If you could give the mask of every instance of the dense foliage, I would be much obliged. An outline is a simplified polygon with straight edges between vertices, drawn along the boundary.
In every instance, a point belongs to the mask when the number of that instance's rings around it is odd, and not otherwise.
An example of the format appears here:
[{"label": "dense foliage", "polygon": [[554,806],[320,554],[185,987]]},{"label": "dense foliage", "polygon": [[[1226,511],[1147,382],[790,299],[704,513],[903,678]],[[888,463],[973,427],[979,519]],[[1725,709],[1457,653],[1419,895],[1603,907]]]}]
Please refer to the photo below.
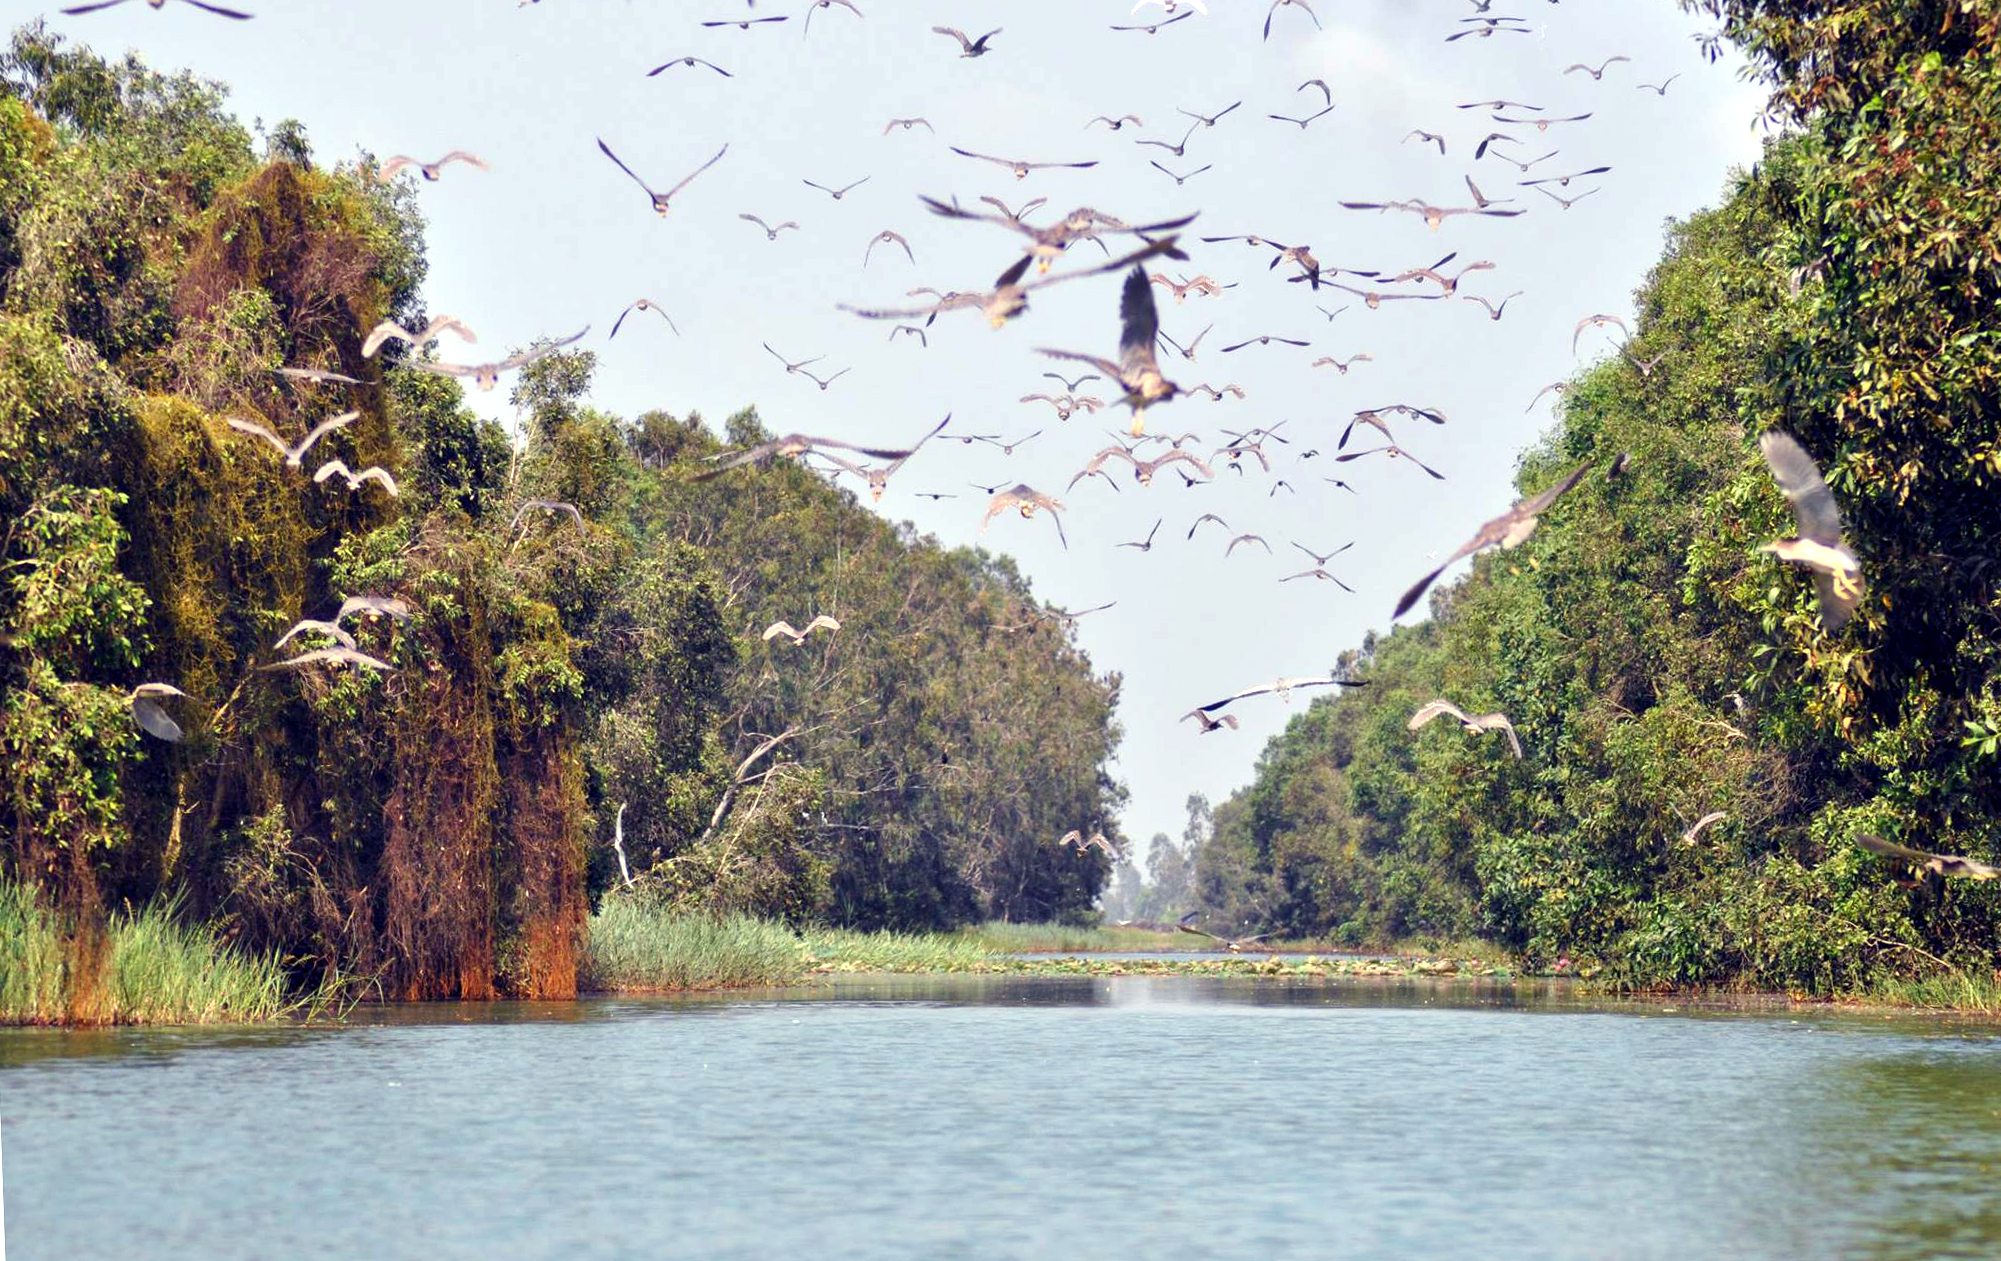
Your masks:
[{"label": "dense foliage", "polygon": [[[1639,984],[1737,982],[1820,990],[1944,966],[1985,974],[2001,957],[1993,886],[1918,880],[1849,844],[1865,828],[1932,850],[2001,858],[2001,323],[2001,80],[1994,59],[2001,16],[1969,0],[1716,0],[1705,4],[1774,84],[1773,110],[1791,126],[1717,208],[1672,227],[1665,256],[1637,295],[1638,325],[1623,353],[1573,382],[1554,432],[1525,458],[1518,485],[1528,494],[1585,459],[1601,470],[1568,495],[1523,549],[1478,558],[1465,580],[1434,593],[1430,622],[1369,640],[1342,663],[1374,685],[1313,706],[1264,752],[1254,783],[1217,809],[1214,840],[1198,856],[1204,905],[1243,924],[1362,941],[1422,932],[1485,934],[1534,959],[1598,957]],[[1822,463],[1871,586],[1854,622],[1833,636],[1821,627],[1807,576],[1753,550],[1793,529],[1755,445],[1767,428],[1790,431]],[[1499,736],[1469,737],[1447,720],[1410,733],[1404,720],[1432,696],[1512,716],[1529,754],[1517,763]],[[1683,831],[1712,810],[1727,816],[1690,840]],[[1633,456],[1623,476],[1603,476],[1619,452]]]},{"label": "dense foliage", "polygon": [[[652,413],[628,423],[589,405],[590,353],[542,359],[513,383],[523,431],[514,438],[464,408],[457,383],[359,350],[377,320],[421,318],[422,226],[404,185],[314,164],[301,128],[281,123],[262,144],[224,112],[218,86],[97,58],[31,25],[0,59],[0,878],[24,881],[61,920],[86,979],[109,908],[175,895],[246,948],[278,950],[299,980],[360,977],[391,996],[572,993],[591,898],[628,878],[674,905],[905,929],[1086,914],[1109,868],[1052,842],[1068,828],[1113,831],[1116,676],[1101,679],[1008,563],[891,526],[793,461],[695,484],[688,474],[721,445],[697,420]],[[396,596],[413,613],[349,623],[362,648],[395,669],[261,669],[315,640],[274,643],[299,617],[326,617],[349,595]],[[224,422],[246,417],[292,439],[346,408],[360,413],[295,468]],[[150,680],[188,693],[167,705],[186,737],[173,745],[139,734],[128,692]],[[304,475],[332,456],[396,473],[401,497]],[[758,638],[764,625],[823,613],[844,624],[799,646]],[[361,379],[355,387],[282,378],[279,366],[324,368]],[[728,422],[732,444],[765,436],[749,411]],[[532,498],[574,503],[585,521],[529,508]]]}]

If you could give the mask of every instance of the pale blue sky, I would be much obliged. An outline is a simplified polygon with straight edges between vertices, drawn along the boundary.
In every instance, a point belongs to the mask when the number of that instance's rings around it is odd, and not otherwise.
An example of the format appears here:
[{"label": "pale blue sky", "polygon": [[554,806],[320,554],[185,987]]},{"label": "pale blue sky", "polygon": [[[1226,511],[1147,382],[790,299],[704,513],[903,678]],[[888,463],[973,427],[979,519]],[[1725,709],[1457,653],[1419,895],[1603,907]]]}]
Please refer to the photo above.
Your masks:
[{"label": "pale blue sky", "polygon": [[[1549,425],[1548,402],[1524,414],[1538,388],[1573,372],[1572,325],[1596,311],[1630,317],[1630,294],[1659,254],[1666,220],[1716,202],[1728,170],[1756,158],[1761,90],[1739,82],[1737,61],[1707,65],[1692,37],[1705,28],[1666,0],[1496,0],[1535,26],[1532,34],[1443,41],[1474,10],[1465,0],[1315,0],[1323,31],[1289,7],[1260,41],[1267,6],[1226,0],[1153,36],[1106,29],[1133,20],[1118,0],[857,0],[866,15],[819,9],[805,34],[802,3],[660,0],[344,0],[341,4],[240,0],[256,19],[232,23],[177,3],[157,12],[139,2],[81,17],[6,4],[108,54],[136,48],[152,66],[220,78],[245,119],[301,118],[322,162],[470,149],[493,165],[421,186],[430,246],[429,309],[465,318],[491,350],[592,325],[597,404],[628,417],[653,407],[720,420],[754,403],[769,426],[877,443],[914,439],[949,411],[956,430],[1038,437],[1015,451],[935,442],[899,472],[879,510],[954,543],[1011,552],[1043,596],[1070,609],[1118,601],[1077,628],[1097,667],[1123,672],[1128,834],[1179,833],[1189,791],[1219,799],[1247,780],[1259,751],[1303,701],[1240,701],[1241,730],[1204,736],[1177,718],[1196,705],[1278,676],[1319,673],[1387,617],[1403,588],[1509,501],[1516,455]],[[934,219],[916,195],[1048,199],[1044,221],[1082,204],[1135,220],[1200,211],[1181,271],[1239,283],[1218,299],[1161,297],[1163,328],[1183,344],[1214,322],[1194,364],[1162,356],[1173,380],[1242,384],[1244,401],[1182,400],[1149,413],[1149,429],[1204,436],[1286,422],[1272,475],[1219,472],[1214,486],[1066,484],[1124,414],[1057,421],[1049,406],[1015,401],[1053,386],[1036,346],[1114,353],[1119,281],[1109,276],[1053,288],[1000,332],[971,312],[941,315],[926,349],[834,305],[905,305],[908,287],[984,288],[1017,254],[1000,229]],[[1312,246],[1322,262],[1393,272],[1458,254],[1497,263],[1460,292],[1517,297],[1498,324],[1470,301],[1386,303],[1379,311],[1266,270],[1268,253],[1194,237],[1246,233]],[[1530,175],[1614,166],[1559,193],[1602,187],[1567,213],[1472,147],[1498,124],[1456,103],[1503,97],[1593,118],[1524,134],[1523,157],[1561,150]],[[1448,426],[1398,424],[1401,440],[1449,481],[1377,457],[1336,466],[1333,443],[1356,409],[1399,401],[1443,409]],[[1337,201],[1407,198],[1464,206],[1469,171],[1489,198],[1520,197],[1520,218],[1447,220],[1345,211]],[[978,483],[1030,484],[1066,500],[1067,552],[1045,521],[1003,516],[982,539]],[[667,189],[728,142],[729,154],[676,197],[665,221],[595,147],[600,136],[657,189]],[[1290,539],[1321,551],[1360,540],[1332,569],[1357,592],[1282,577],[1308,567]],[[1020,159],[1101,163],[1027,178],[951,154],[949,145]],[[1135,140],[1180,140],[1189,123],[1175,108],[1210,113],[1245,102],[1176,158]],[[1224,559],[1222,532],[1182,537],[1203,511],[1269,539]],[[933,24],[1000,33],[987,57],[967,61]],[[822,371],[854,369],[824,393],[765,354],[761,341]],[[642,295],[661,303],[683,334],[646,315],[604,340],[621,308]],[[1328,81],[1337,108],[1305,129],[1266,118],[1320,108],[1312,77]],[[888,227],[910,238],[917,264],[886,246],[861,266],[871,236]],[[701,28],[700,19],[785,14],[792,20],[749,30]],[[736,77],[680,66],[648,79],[646,69],[684,53],[715,61]],[[1309,339],[1311,347],[1219,348],[1262,333]],[[739,212],[803,224],[773,244]],[[1597,82],[1563,67],[1627,54]],[[882,133],[888,118],[924,115],[937,130]],[[1114,134],[1086,120],[1128,112],[1145,121]],[[1179,189],[1148,158],[1181,170],[1215,164]],[[1165,519],[1150,554],[1113,548],[1146,532]],[[1370,353],[1345,376],[1310,361]],[[836,186],[870,177],[837,203],[801,180]],[[1415,127],[1446,135],[1448,154],[1404,136]],[[473,404],[501,417],[506,386]],[[1586,360],[1612,344],[1594,331],[1580,345]],[[1679,73],[1665,97],[1635,87]]]}]

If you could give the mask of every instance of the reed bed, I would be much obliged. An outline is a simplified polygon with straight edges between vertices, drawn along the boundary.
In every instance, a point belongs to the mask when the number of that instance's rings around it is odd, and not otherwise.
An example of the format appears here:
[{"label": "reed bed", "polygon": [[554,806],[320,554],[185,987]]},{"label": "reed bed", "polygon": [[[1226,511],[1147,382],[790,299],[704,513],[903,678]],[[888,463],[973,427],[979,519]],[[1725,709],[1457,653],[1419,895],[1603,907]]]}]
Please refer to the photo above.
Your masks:
[{"label": "reed bed", "polygon": [[0,1024],[190,1024],[252,1022],[272,1019],[289,1012],[285,975],[275,956],[248,957],[219,942],[211,928],[184,923],[176,899],[156,903],[135,913],[114,916],[107,926],[105,968],[86,992],[78,992],[70,947],[54,918],[24,886],[0,882]]},{"label": "reed bed", "polygon": [[665,992],[788,984],[798,980],[808,967],[799,939],[783,925],[741,916],[718,917],[700,913],[677,913],[644,898],[629,896],[606,897],[599,911],[590,918],[579,988],[589,991]]},{"label": "reed bed", "polygon": [[815,970],[861,972],[968,972],[993,970],[999,959],[994,951],[965,936],[941,934],[910,934],[885,931],[867,932],[839,929],[811,929],[804,936],[805,949]]}]

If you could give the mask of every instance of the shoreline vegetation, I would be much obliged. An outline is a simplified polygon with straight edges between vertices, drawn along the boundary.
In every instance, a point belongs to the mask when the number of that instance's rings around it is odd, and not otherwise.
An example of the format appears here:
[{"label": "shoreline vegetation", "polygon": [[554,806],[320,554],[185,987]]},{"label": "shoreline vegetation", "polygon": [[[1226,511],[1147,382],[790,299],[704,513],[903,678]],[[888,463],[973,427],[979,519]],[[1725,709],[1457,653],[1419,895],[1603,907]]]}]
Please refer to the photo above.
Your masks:
[{"label": "shoreline vegetation", "polygon": [[[994,922],[948,934],[791,927],[758,918],[682,912],[641,898],[613,897],[590,919],[577,996],[693,994],[826,983],[839,974],[1243,977],[1307,983],[1335,979],[1575,981],[1583,994],[1691,999],[1772,1000],[1965,1016],[2001,1016],[2001,983],[1964,974],[1882,982],[1859,992],[1820,996],[1716,988],[1630,989],[1598,976],[1528,971],[1485,943],[1412,940],[1371,951],[1319,942],[1279,941],[1234,954],[1171,931]],[[102,1026],[338,1022],[355,1006],[324,988],[304,998],[289,995],[285,971],[276,955],[255,956],[220,940],[210,927],[188,924],[180,907],[170,902],[110,917],[100,975],[85,980],[70,971],[55,919],[18,886],[0,884],[0,1025]]]},{"label": "shoreline vegetation", "polygon": [[[2001,466],[2001,11],[1956,0],[1922,23],[1886,0],[1678,0],[1711,16],[1769,86],[1776,133],[1712,208],[1671,223],[1618,350],[1570,374],[1517,479],[1523,497],[1592,466],[1522,549],[1488,553],[1430,592],[1427,617],[1367,635],[1332,661],[1350,689],[1303,706],[1227,801],[1192,798],[1182,845],[1120,835],[1120,675],[1085,654],[1073,625],[1008,558],[917,533],[791,459],[711,477],[718,456],[773,439],[752,406],[717,425],[657,408],[618,416],[593,401],[594,352],[546,345],[510,379],[511,430],[485,420],[409,347],[363,354],[371,325],[423,322],[426,236],[412,178],[382,180],[373,157],[317,162],[303,126],[244,127],[219,84],[103,57],[31,22],[0,48],[0,905],[0,1020],[79,1024],[322,1017],[358,1000],[566,999],[584,991],[737,987],[860,971],[1131,971],[1576,975],[1585,986],[1641,994],[1780,994],[2001,1014],[2001,882],[1961,879],[2001,860],[2001,518],[1991,505]],[[1758,450],[1777,431],[1821,463],[1867,589],[1832,627],[1809,580],[1761,554],[1798,521]],[[1191,913],[1221,940],[1276,933],[1255,950],[1185,963],[1065,960],[1063,950],[1147,948],[1143,934],[1036,926]],[[323,456],[393,471],[399,493],[342,495],[261,449],[242,428],[324,436]],[[1523,750],[1408,720],[1436,699],[1509,715]],[[357,642],[367,669],[281,656],[293,633]],[[847,628],[803,646],[768,636],[837,603]],[[1394,965],[1353,953],[1403,942]]]}]

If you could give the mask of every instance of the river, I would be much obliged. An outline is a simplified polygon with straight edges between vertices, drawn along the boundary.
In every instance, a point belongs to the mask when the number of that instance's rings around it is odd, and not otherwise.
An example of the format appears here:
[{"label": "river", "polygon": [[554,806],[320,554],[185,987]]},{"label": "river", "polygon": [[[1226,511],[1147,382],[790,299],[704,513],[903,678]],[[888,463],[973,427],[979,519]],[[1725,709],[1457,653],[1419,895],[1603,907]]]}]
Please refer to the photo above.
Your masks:
[{"label": "river", "polygon": [[102,1258],[748,1258],[1346,1257],[1365,1258],[1910,1258],[2001,1257],[2001,1048],[1991,1027],[1875,1015],[1578,1002],[1546,988],[1440,982],[1285,985],[1246,978],[967,978],[850,979],[815,989],[696,999],[596,999],[571,1004],[429,1005],[369,1013],[335,1029],[0,1031],[0,1157],[8,1261]]}]

